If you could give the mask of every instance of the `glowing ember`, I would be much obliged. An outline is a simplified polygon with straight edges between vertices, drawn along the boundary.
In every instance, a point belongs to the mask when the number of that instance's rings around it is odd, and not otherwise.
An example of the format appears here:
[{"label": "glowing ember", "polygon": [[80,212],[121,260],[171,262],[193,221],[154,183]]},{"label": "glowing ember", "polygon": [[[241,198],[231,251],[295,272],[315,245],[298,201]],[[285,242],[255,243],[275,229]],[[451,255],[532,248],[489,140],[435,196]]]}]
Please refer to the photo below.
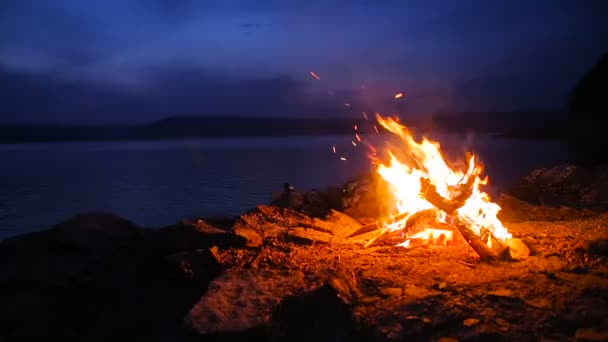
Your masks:
[{"label": "glowing ember", "polygon": [[398,93],[396,94],[395,94],[394,98],[397,99],[401,98],[405,95],[402,93]]},{"label": "glowing ember", "polygon": [[322,79],[314,72],[312,71],[311,70],[310,75],[317,80],[318,80]]},{"label": "glowing ember", "polygon": [[[470,196],[464,198],[464,204],[451,214],[464,224],[491,247],[492,236],[501,241],[508,240],[512,236],[497,217],[500,206],[492,202],[488,194],[479,189],[489,180],[480,178],[482,167],[477,164],[474,156],[469,157],[466,171],[456,170],[447,164],[441,153],[439,144],[423,138],[421,142],[417,142],[407,128],[392,119],[385,119],[377,114],[378,121],[382,127],[401,138],[408,156],[400,159],[396,156],[398,152],[388,151],[390,160],[388,164],[380,163],[377,170],[378,174],[389,184],[393,195],[396,201],[395,206],[402,219],[389,224],[385,224],[385,229],[392,231],[404,229],[412,215],[421,211],[431,209],[437,212],[438,222],[447,223],[448,218],[446,213],[429,202],[421,192],[422,188],[421,181],[426,179],[433,185],[440,196],[448,200],[454,199],[461,194],[462,188],[467,184],[472,185],[472,191]],[[454,233],[450,230],[426,227],[406,239],[437,240],[443,234],[445,241],[452,239]],[[400,245],[409,247],[409,240]]]}]

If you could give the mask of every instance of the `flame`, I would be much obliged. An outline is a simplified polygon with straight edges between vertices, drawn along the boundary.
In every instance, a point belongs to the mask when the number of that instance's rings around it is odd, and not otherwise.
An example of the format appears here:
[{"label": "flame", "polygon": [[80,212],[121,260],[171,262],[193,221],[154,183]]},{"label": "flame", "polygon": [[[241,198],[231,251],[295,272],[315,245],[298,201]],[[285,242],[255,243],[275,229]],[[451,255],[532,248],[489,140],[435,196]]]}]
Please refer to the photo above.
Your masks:
[{"label": "flame", "polygon": [[[388,164],[379,163],[377,171],[381,178],[388,183],[396,201],[395,206],[399,214],[406,214],[404,219],[384,226],[391,231],[403,229],[412,215],[423,210],[433,209],[437,211],[439,221],[445,222],[447,218],[445,213],[436,208],[424,198],[421,192],[421,179],[428,179],[436,188],[438,194],[447,199],[454,198],[458,193],[458,186],[469,182],[473,176],[473,192],[466,200],[463,206],[456,210],[455,215],[474,232],[481,237],[482,231],[486,230],[497,239],[504,240],[511,238],[511,235],[496,216],[501,208],[497,203],[492,202],[489,195],[481,190],[482,186],[488,183],[488,178],[480,179],[482,167],[476,163],[475,155],[469,158],[466,170],[455,170],[448,165],[441,154],[439,143],[423,138],[421,142],[416,142],[409,129],[392,119],[384,119],[381,115],[377,114],[378,123],[388,131],[400,137],[405,146],[408,157],[401,160],[392,151],[388,150],[389,158]],[[446,240],[451,240],[453,231],[428,227],[407,239],[416,239],[433,240],[443,234]],[[486,239],[486,244],[491,245],[491,237],[489,234]],[[401,246],[409,246],[409,240]]]}]

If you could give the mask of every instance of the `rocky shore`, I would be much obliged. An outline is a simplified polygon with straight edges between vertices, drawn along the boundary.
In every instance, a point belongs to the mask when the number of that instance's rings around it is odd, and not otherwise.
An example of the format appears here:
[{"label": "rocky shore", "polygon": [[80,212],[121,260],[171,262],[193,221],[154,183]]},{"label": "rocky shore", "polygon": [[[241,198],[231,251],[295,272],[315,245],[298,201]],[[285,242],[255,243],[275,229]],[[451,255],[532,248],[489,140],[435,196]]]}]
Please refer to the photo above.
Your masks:
[{"label": "rocky shore", "polygon": [[363,224],[384,216],[387,210],[377,198],[385,195],[374,177],[363,176],[338,188],[300,193],[296,191],[277,194],[269,206],[260,206],[234,218],[183,220],[172,226],[149,230],[107,213],[81,213],[47,230],[23,235],[0,241],[0,341],[207,341],[211,340],[326,341],[372,341],[416,340],[427,341],[510,340],[522,341],[608,340],[608,200],[608,173],[605,169],[564,166],[533,171],[501,196],[502,218],[511,232],[531,249],[533,255],[521,261],[481,262],[464,241],[409,249],[399,248],[391,240],[363,249],[366,236],[346,238]]}]

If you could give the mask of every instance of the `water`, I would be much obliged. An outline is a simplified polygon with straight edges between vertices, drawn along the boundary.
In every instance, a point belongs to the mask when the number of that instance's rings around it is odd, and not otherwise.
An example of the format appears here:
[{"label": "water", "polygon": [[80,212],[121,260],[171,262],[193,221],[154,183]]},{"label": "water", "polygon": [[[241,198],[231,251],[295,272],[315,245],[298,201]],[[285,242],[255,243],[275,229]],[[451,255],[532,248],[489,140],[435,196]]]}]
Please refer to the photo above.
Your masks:
[{"label": "water", "polygon": [[[351,136],[326,136],[322,137],[305,137],[206,139],[183,141],[67,143],[0,145],[0,239],[20,233],[47,228],[79,212],[87,211],[112,212],[144,226],[155,227],[171,224],[184,217],[220,215],[236,215],[259,204],[268,203],[271,193],[282,189],[282,184],[287,181],[300,189],[321,188],[339,184],[371,168],[360,144],[357,148],[351,146]],[[503,186],[535,167],[565,163],[568,159],[567,147],[562,143],[532,141],[522,142],[481,137],[472,140],[462,136],[440,136],[443,148],[451,155],[460,155],[464,146],[472,146],[485,163],[493,184]],[[337,144],[339,155],[331,153],[332,144]],[[341,155],[347,157],[346,161],[338,160]]]}]

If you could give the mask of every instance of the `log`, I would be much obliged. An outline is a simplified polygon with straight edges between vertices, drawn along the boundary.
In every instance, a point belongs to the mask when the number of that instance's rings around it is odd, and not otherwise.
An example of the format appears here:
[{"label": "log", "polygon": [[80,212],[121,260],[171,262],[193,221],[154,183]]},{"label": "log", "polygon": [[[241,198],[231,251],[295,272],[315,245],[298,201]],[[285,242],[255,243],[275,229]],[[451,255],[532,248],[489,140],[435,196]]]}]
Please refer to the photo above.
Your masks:
[{"label": "log", "polygon": [[466,200],[472,195],[475,178],[475,174],[473,174],[466,183],[462,185],[462,189],[459,195],[451,199],[447,199],[438,194],[435,186],[431,184],[429,179],[423,178],[420,180],[421,186],[421,193],[425,199],[439,209],[450,215],[465,204]]},{"label": "log", "polygon": [[499,241],[493,238],[493,246],[497,246],[495,248],[491,248],[474,232],[463,222],[455,215],[452,219],[452,225],[461,235],[465,240],[471,247],[480,257],[483,260],[489,261],[498,259],[502,256],[506,249]]},{"label": "log", "polygon": [[[347,238],[353,237],[384,228],[387,223],[394,222],[403,219],[409,215],[409,213],[403,213],[396,215],[392,216],[372,222],[363,226],[354,232],[350,234]],[[412,214],[405,226],[402,230],[408,230],[413,227],[424,222],[436,222],[437,215],[434,209],[428,209]]]},{"label": "log", "polygon": [[365,225],[360,228],[348,236],[346,237],[349,238],[384,228],[385,224],[393,221],[397,221],[402,219],[406,217],[410,213],[402,213],[397,215],[391,216],[387,218],[378,220]]},{"label": "log", "polygon": [[437,208],[443,211],[451,218],[452,224],[457,231],[462,235],[465,240],[481,258],[483,260],[493,260],[502,256],[504,252],[509,250],[496,239],[492,237],[495,248],[491,248],[457,216],[456,210],[463,206],[472,193],[474,183],[475,175],[471,175],[467,183],[463,184],[463,188],[460,194],[452,199],[447,199],[438,194],[435,186],[427,179],[421,179],[422,190],[421,191],[423,197]]}]

